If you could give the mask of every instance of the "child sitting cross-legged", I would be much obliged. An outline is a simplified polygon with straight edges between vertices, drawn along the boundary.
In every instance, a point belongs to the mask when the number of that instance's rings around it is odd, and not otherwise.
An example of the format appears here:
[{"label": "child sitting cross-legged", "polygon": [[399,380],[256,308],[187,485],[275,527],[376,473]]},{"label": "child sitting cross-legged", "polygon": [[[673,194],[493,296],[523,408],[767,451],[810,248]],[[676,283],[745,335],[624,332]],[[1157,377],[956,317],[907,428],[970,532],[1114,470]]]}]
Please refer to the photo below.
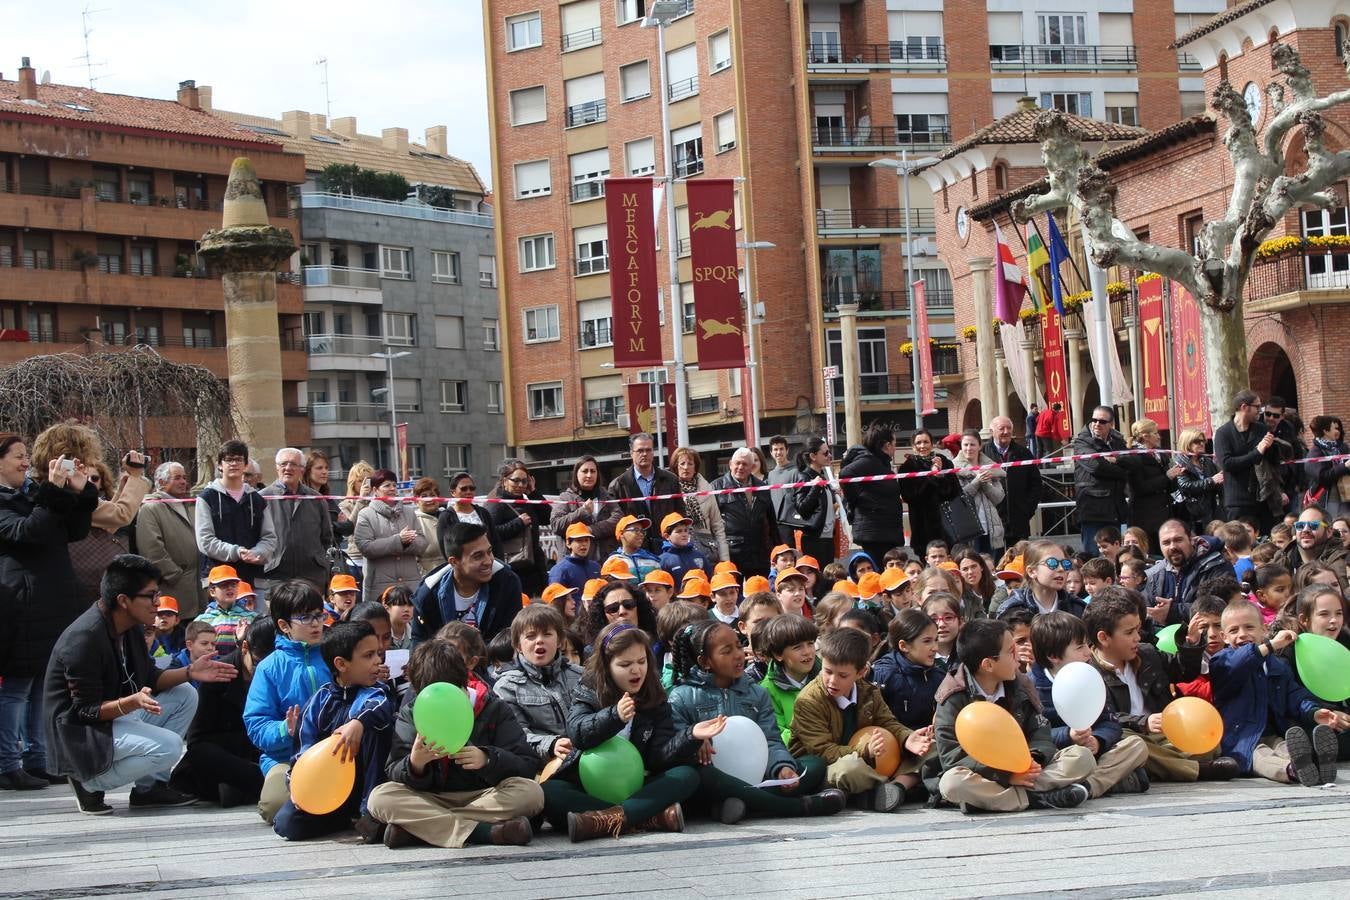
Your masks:
[{"label": "child sitting cross-legged", "polygon": [[277,813],[272,826],[277,834],[289,840],[305,840],[355,827],[367,844],[379,839],[379,827],[366,811],[369,795],[384,779],[384,762],[390,751],[395,705],[388,690],[376,680],[383,665],[380,640],[368,622],[340,622],[329,629],[321,644],[322,658],[334,675],[331,681],[319,687],[302,712],[299,730],[299,744],[296,760],[317,743],[333,735],[340,735],[339,756],[356,761],[357,773],[350,797],[335,811],[321,815],[303,812],[289,798]]},{"label": "child sitting cross-legged", "polygon": [[931,731],[913,731],[894,719],[878,687],[865,681],[871,648],[869,637],[854,628],[837,628],[822,635],[817,642],[821,663],[820,673],[800,690],[793,708],[790,749],[796,756],[817,755],[827,762],[827,783],[853,796],[860,805],[881,812],[894,811],[905,798],[901,785],[878,773],[869,762],[884,753],[886,743],[882,734],[877,733],[862,752],[848,743],[858,730],[872,725],[892,734],[900,746],[901,761],[893,778],[914,773],[932,744]]},{"label": "child sitting cross-legged", "polygon": [[[555,830],[566,831],[573,843],[637,830],[684,831],[682,803],[699,787],[699,773],[692,767],[701,746],[725,728],[725,718],[720,716],[682,729],[676,728],[646,632],[631,623],[617,620],[604,628],[597,637],[568,716],[568,735],[575,751],[556,774],[544,783],[545,813]],[[617,806],[592,796],[582,788],[576,759],[580,753],[597,747],[616,736],[622,736],[637,749],[647,773],[641,788]]]},{"label": "child sitting cross-legged", "polygon": [[[391,849],[422,843],[456,849],[468,843],[528,845],[533,835],[528,818],[543,810],[545,795],[533,778],[539,760],[508,705],[489,692],[474,698],[474,722],[467,744],[452,754],[416,732],[413,713],[417,693],[440,681],[466,688],[469,676],[464,658],[451,642],[437,638],[416,646],[409,659],[408,674],[412,696],[398,712],[386,769],[389,780],[370,792],[369,813],[377,823],[384,823],[383,842]],[[559,615],[547,607],[532,605],[519,615],[542,609]]]},{"label": "child sitting cross-legged", "polygon": [[565,760],[572,751],[572,744],[566,733],[567,715],[582,675],[582,669],[568,660],[560,651],[565,633],[564,618],[556,608],[532,603],[515,616],[508,635],[515,649],[515,666],[504,671],[493,686],[493,691],[513,713],[536,757],[536,769],[551,759]]},{"label": "child sitting cross-legged", "polygon": [[762,687],[744,675],[745,659],[735,630],[719,621],[709,620],[687,626],[675,635],[673,647],[676,685],[669,694],[676,727],[688,727],[714,716],[743,716],[758,724],[768,745],[768,761],[763,780],[787,780],[793,783],[771,788],[758,788],[712,766],[714,749],[706,745],[699,751],[701,795],[712,804],[715,817],[724,824],[735,824],[749,812],[778,816],[830,815],[844,809],[845,794],[835,789],[820,790],[825,778],[825,763],[819,756],[794,757],[783,743],[770,698]]},{"label": "child sitting cross-legged", "polygon": [[816,643],[819,633],[815,623],[801,616],[789,613],[772,619],[761,628],[756,638],[756,646],[770,661],[766,674],[760,683],[768,694],[773,706],[776,720],[784,744],[791,745],[791,724],[796,700],[800,692],[820,672],[820,662],[816,655]]},{"label": "child sitting cross-legged", "polygon": [[1144,793],[1150,785],[1144,766],[1148,758],[1147,745],[1139,734],[1124,735],[1109,695],[1101,712],[1090,728],[1074,729],[1067,725],[1056,711],[1053,699],[1053,681],[1067,663],[1075,662],[1090,663],[1092,656],[1086,625],[1082,619],[1069,613],[1059,611],[1036,616],[1031,625],[1031,637],[1035,659],[1030,671],[1030,677],[1051,728],[1051,738],[1057,748],[1076,746],[1088,749],[1096,761],[1094,770],[1085,780],[1093,798],[1110,793]]},{"label": "child sitting cross-legged", "polygon": [[[1025,675],[1020,674],[1012,632],[1002,620],[977,620],[966,623],[957,640],[956,654],[960,663],[950,672],[938,691],[935,724],[937,748],[943,772],[939,782],[939,793],[946,801],[960,806],[963,811],[1019,811],[1029,808],[1073,808],[1089,798],[1089,789],[1082,783],[1094,770],[1093,754],[1085,747],[1074,745],[1059,750],[1052,740],[1049,725]],[[977,701],[995,702],[1014,717],[1030,749],[1032,764],[1027,771],[1014,773],[991,768],[972,757],[957,739],[956,720],[962,709]]]}]

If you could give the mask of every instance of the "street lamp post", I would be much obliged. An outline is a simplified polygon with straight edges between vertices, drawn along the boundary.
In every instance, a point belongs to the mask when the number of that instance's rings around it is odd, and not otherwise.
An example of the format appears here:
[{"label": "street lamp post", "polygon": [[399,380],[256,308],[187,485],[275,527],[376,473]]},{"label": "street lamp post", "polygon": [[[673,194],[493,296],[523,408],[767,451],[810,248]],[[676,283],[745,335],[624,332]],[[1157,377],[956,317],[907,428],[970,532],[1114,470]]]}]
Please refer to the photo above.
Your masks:
[{"label": "street lamp post", "polygon": [[925,157],[910,162],[906,149],[901,149],[899,159],[881,159],[870,162],[869,166],[876,168],[893,168],[902,180],[902,194],[903,198],[906,269],[905,287],[909,318],[908,329],[912,349],[911,358],[912,398],[916,429],[923,429],[923,417],[920,397],[919,354],[916,330],[916,310],[912,284],[914,275],[909,184],[909,178],[916,170],[939,162],[936,157]]},{"label": "street lamp post", "polygon": [[749,441],[751,447],[759,446],[760,441],[759,423],[761,407],[759,392],[758,359],[755,325],[757,324],[757,306],[754,277],[753,251],[776,249],[775,243],[764,241],[739,242],[738,247],[747,251],[747,266],[746,315],[745,320],[748,349],[747,367],[749,371],[750,415],[748,421],[750,426]]},{"label": "street lamp post", "polygon": [[393,385],[393,361],[398,358],[406,357],[412,355],[410,351],[398,351],[387,350],[370,354],[371,357],[383,360],[386,366],[386,397],[389,415],[390,435],[390,445],[389,468],[393,471],[397,457],[397,441],[396,408]]}]

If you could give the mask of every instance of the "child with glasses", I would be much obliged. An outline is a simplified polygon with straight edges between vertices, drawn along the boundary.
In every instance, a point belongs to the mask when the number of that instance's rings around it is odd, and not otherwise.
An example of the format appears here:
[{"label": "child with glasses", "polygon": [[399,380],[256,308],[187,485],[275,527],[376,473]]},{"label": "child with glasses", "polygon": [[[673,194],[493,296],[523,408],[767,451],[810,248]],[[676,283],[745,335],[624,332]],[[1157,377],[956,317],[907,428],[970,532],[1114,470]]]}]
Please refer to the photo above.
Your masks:
[{"label": "child with glasses", "polygon": [[1074,562],[1065,556],[1062,547],[1048,540],[1040,540],[1029,543],[1024,555],[1026,581],[1023,587],[1012,592],[998,610],[999,618],[1012,608],[1025,608],[1035,615],[1058,611],[1067,612],[1081,618],[1086,610],[1086,603],[1066,590],[1066,577]]},{"label": "child with glasses", "polygon": [[620,545],[610,556],[608,560],[620,559],[627,563],[631,571],[639,582],[651,572],[662,568],[660,558],[645,547],[647,533],[652,524],[650,519],[633,515],[625,515],[618,522],[615,529]]}]

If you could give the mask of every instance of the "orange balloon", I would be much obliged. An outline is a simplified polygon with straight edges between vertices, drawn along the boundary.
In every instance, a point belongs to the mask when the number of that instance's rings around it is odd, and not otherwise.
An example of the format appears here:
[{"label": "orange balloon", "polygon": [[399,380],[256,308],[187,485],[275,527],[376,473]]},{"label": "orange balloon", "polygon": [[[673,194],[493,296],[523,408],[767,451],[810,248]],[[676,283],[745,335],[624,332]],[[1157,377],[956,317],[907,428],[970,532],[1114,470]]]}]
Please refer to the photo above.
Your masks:
[{"label": "orange balloon", "polygon": [[884,749],[870,764],[879,775],[888,778],[894,775],[900,764],[901,750],[896,737],[890,732],[878,726],[868,726],[858,730],[849,740],[848,744],[866,758],[869,756],[867,749],[874,733],[880,733],[885,743]]},{"label": "orange balloon", "polygon": [[304,812],[316,815],[328,814],[338,809],[349,799],[355,783],[356,769],[354,758],[343,762],[332,752],[341,739],[336,734],[313,745],[298,758],[290,772],[290,796],[295,805]]},{"label": "orange balloon", "polygon": [[1223,723],[1220,713],[1212,704],[1199,697],[1188,696],[1178,698],[1167,705],[1162,714],[1162,731],[1169,741],[1184,753],[1195,755],[1208,753],[1220,745],[1223,735]]},{"label": "orange balloon", "polygon": [[1016,774],[1028,771],[1033,763],[1025,736],[1015,718],[999,705],[986,701],[975,701],[964,707],[958,715],[955,724],[957,739],[966,753],[981,763],[992,768]]}]

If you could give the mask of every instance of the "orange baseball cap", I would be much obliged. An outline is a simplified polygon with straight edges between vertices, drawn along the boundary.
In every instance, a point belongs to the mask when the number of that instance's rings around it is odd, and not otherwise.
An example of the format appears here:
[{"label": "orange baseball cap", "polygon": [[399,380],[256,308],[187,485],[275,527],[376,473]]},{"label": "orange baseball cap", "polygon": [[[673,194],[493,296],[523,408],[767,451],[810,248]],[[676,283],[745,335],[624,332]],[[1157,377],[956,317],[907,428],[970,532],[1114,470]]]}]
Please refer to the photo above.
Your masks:
[{"label": "orange baseball cap", "polygon": [[796,578],[801,579],[804,583],[807,579],[807,576],[793,567],[789,567],[784,569],[776,574],[775,585],[780,584],[786,579]]},{"label": "orange baseball cap", "polygon": [[841,592],[852,598],[857,599],[860,597],[858,586],[851,581],[845,579],[837,581],[833,584],[831,590]]},{"label": "orange baseball cap", "polygon": [[583,601],[589,602],[608,582],[603,578],[588,579],[582,590],[582,597]]},{"label": "orange baseball cap", "polygon": [[940,569],[951,571],[959,571],[959,564],[952,560],[948,559],[939,563],[937,567]]},{"label": "orange baseball cap", "polygon": [[544,588],[541,598],[544,603],[551,603],[560,598],[573,594],[576,590],[558,583],[551,583]]},{"label": "orange baseball cap", "polygon": [[602,577],[636,581],[637,577],[633,572],[627,560],[621,557],[612,557],[603,564],[601,571]]},{"label": "orange baseball cap", "polygon": [[768,592],[772,589],[767,577],[756,575],[746,579],[743,590],[748,595],[753,593]]},{"label": "orange baseball cap", "polygon": [[1025,577],[1025,570],[1023,556],[1018,556],[1013,559],[1003,568],[994,573],[997,578],[1004,580],[1023,580]]},{"label": "orange baseball cap", "polygon": [[640,527],[645,530],[650,529],[652,523],[649,518],[632,515],[626,515],[620,519],[616,526],[616,535],[620,534],[628,528],[635,525]]},{"label": "orange baseball cap", "polygon": [[681,579],[682,583],[694,578],[698,578],[707,581],[708,577],[704,570],[697,568],[687,570]]},{"label": "orange baseball cap", "polygon": [[795,568],[799,570],[808,569],[818,572],[820,571],[820,566],[817,560],[813,556],[805,555],[796,560]]},{"label": "orange baseball cap", "polygon": [[157,612],[171,612],[175,614],[179,614],[179,605],[177,599],[169,595],[161,594],[158,600]]},{"label": "orange baseball cap", "polygon": [[664,517],[661,522],[660,531],[662,537],[666,537],[671,529],[680,524],[692,524],[692,519],[677,512],[672,512]]},{"label": "orange baseball cap", "polygon": [[654,569],[648,573],[641,584],[657,584],[665,586],[673,590],[675,586],[673,575],[663,569]]},{"label": "orange baseball cap", "polygon": [[595,536],[589,526],[583,523],[575,523],[567,527],[565,534],[565,541],[569,541],[578,538],[592,538]]},{"label": "orange baseball cap", "polygon": [[726,572],[714,574],[710,586],[710,590],[715,592],[729,588],[740,588],[740,582],[732,573]]},{"label": "orange baseball cap", "polygon": [[710,599],[712,592],[708,581],[701,579],[693,579],[684,583],[679,594],[677,594],[677,599],[687,600],[700,599]]},{"label": "orange baseball cap", "polygon": [[212,568],[209,572],[208,577],[208,584],[212,586],[233,581],[238,582],[240,579],[234,567],[226,565],[221,565]]},{"label": "orange baseball cap", "polygon": [[728,560],[716,563],[713,570],[714,574],[725,572],[730,572],[739,574],[739,570],[734,562]]},{"label": "orange baseball cap", "polygon": [[357,591],[358,587],[354,576],[346,574],[339,574],[332,577],[330,581],[329,588],[330,592],[334,592]]},{"label": "orange baseball cap", "polygon": [[796,549],[786,544],[781,544],[774,547],[770,555],[770,560],[776,559],[781,554],[790,552],[795,555],[797,553]]},{"label": "orange baseball cap", "polygon": [[876,572],[868,572],[859,577],[857,588],[859,599],[865,600],[869,600],[877,596],[882,590],[882,583],[880,575]]},{"label": "orange baseball cap", "polygon": [[250,597],[256,597],[256,591],[247,583],[240,581],[237,587],[236,598]]},{"label": "orange baseball cap", "polygon": [[531,605],[532,601],[528,594],[522,593],[521,597],[522,601],[522,607]]},{"label": "orange baseball cap", "polygon": [[900,568],[891,568],[882,571],[880,574],[881,586],[882,590],[889,593],[897,590],[907,584],[912,579]]}]

